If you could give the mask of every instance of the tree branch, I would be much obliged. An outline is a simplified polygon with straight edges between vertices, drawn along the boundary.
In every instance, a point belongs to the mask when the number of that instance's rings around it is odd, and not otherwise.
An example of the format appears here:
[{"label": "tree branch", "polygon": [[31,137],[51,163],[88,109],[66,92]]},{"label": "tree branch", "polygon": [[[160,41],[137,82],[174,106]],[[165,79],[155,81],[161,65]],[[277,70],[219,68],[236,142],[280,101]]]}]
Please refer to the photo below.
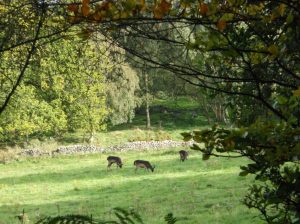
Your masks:
[{"label": "tree branch", "polygon": [[30,60],[36,48],[36,44],[38,39],[43,22],[45,18],[45,11],[43,11],[39,21],[36,28],[36,33],[32,42],[31,48],[28,53],[26,60],[24,64],[16,81],[11,90],[7,96],[3,104],[1,105],[0,110],[0,115],[2,114],[10,101],[17,88],[20,84],[25,74],[25,72],[30,62]]}]

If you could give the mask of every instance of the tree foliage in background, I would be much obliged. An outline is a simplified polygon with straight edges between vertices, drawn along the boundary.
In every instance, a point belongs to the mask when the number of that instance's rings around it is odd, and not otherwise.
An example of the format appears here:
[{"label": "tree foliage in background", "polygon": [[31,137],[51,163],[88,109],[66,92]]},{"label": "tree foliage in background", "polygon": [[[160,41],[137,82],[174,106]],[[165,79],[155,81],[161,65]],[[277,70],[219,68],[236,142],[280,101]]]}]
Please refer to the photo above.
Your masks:
[{"label": "tree foliage in background", "polygon": [[[91,4],[87,0],[78,5],[69,5],[71,19],[77,22],[92,20],[100,25],[94,27],[93,31],[105,32],[108,26],[112,33],[122,34],[118,39],[113,35],[107,34],[107,39],[122,47],[135,56],[140,58],[154,67],[163,68],[174,73],[187,82],[199,87],[230,95],[227,101],[231,107],[231,116],[241,128],[232,130],[215,128],[201,132],[184,133],[186,139],[193,138],[196,142],[205,143],[205,149],[195,144],[194,148],[203,152],[203,159],[207,159],[211,156],[227,156],[221,153],[235,152],[240,156],[246,156],[254,162],[242,168],[241,176],[250,173],[256,174],[256,180],[263,180],[263,184],[253,185],[245,199],[246,205],[259,210],[268,223],[299,223],[299,162],[300,154],[298,149],[299,135],[299,104],[298,100],[300,80],[299,53],[300,21],[299,1],[241,1],[235,0],[222,2],[218,1],[169,1],[165,0],[157,1],[125,1],[107,2],[97,1]],[[123,44],[124,36],[138,40],[146,39],[155,42],[160,41],[171,48],[175,47],[180,50],[176,61],[173,54],[157,57],[155,53],[146,48],[135,49]]]},{"label": "tree foliage in background", "polygon": [[[6,49],[22,47],[27,48],[29,53],[20,67],[18,75],[2,79],[8,86],[8,94],[1,95],[1,116],[9,100],[24,75],[24,71],[40,36],[40,30],[44,15],[63,18],[58,30],[65,28],[67,22],[72,26],[79,26],[83,37],[88,38],[92,36],[93,32],[101,34],[107,42],[124,49],[133,56],[141,59],[153,68],[166,70],[177,75],[181,79],[195,86],[228,95],[227,103],[231,105],[233,119],[239,119],[239,129],[228,130],[215,128],[201,132],[193,132],[193,134],[185,134],[186,139],[193,137],[196,142],[204,142],[206,146],[205,150],[195,144],[194,148],[203,151],[203,159],[207,159],[211,156],[226,156],[221,153],[238,153],[238,156],[247,156],[254,163],[244,167],[241,174],[254,173],[258,180],[263,180],[263,184],[253,185],[244,202],[250,207],[257,208],[268,223],[299,223],[299,162],[300,154],[298,149],[299,139],[299,121],[300,51],[300,2],[296,0],[287,0],[275,1],[271,0],[253,1],[230,0],[226,1],[164,0],[154,1],[132,0],[108,1],[97,0],[93,1],[83,0],[76,2],[62,1],[30,2],[35,16],[26,37],[16,33],[18,27],[11,32],[2,18],[1,25],[5,27],[1,33],[1,43],[6,43],[0,50],[1,56]],[[130,38],[133,42],[142,43],[145,39],[155,44],[159,42],[170,52],[159,58],[156,52],[148,48],[135,48],[126,44],[125,38]],[[14,8],[4,13],[7,19]],[[48,32],[53,35],[53,26]]]},{"label": "tree foliage in background", "polygon": [[89,135],[88,140],[92,142],[96,131],[105,129],[105,121],[107,116],[106,99],[106,89],[104,85],[105,78],[104,77],[105,73],[110,71],[113,66],[108,60],[107,55],[99,53],[105,51],[104,46],[99,45],[93,41],[89,41],[81,43],[68,40],[62,40],[51,45],[38,56],[39,64],[36,68],[35,73],[40,75],[38,76],[41,94],[49,100],[57,100],[61,101],[64,110],[68,118],[68,130],[83,129]]},{"label": "tree foliage in background", "polygon": [[[68,40],[62,40],[38,49],[37,49],[30,66],[27,70],[26,76],[10,102],[8,110],[4,112],[0,119],[1,127],[2,140],[22,140],[22,137],[34,134],[39,135],[49,134],[58,136],[67,130],[84,129],[89,135],[89,141],[92,141],[95,131],[105,129],[105,121],[107,116],[106,97],[106,90],[104,84],[104,73],[110,70],[112,66],[109,62],[106,55],[99,54],[101,48],[91,41],[85,43],[81,43]],[[3,71],[10,70],[12,74],[16,73],[17,69],[13,70],[12,67],[7,66],[3,63]]]},{"label": "tree foliage in background", "polygon": [[106,75],[106,88],[107,104],[109,111],[108,119],[110,124],[112,125],[123,124],[121,123],[131,122],[135,115],[135,109],[139,106],[140,102],[139,93],[140,86],[139,85],[139,79],[136,71],[132,69],[130,65],[124,62],[123,61],[123,65],[118,66],[114,66],[113,71]]},{"label": "tree foliage in background", "polygon": [[61,13],[63,8],[57,7],[49,1],[27,1],[5,1],[0,3],[0,10],[1,16],[0,25],[4,28],[0,32],[0,57],[1,61],[0,68],[0,83],[1,87],[0,98],[0,104],[1,141],[22,141],[31,136],[41,137],[45,135],[59,136],[66,131],[82,129],[89,135],[88,140],[92,141],[96,131],[105,129],[108,118],[113,125],[130,121],[134,115],[134,110],[139,101],[135,96],[138,87],[136,83],[138,82],[134,72],[127,66],[121,66],[124,61],[122,54],[117,60],[111,57],[113,49],[105,43],[100,35],[91,35],[67,22]]}]

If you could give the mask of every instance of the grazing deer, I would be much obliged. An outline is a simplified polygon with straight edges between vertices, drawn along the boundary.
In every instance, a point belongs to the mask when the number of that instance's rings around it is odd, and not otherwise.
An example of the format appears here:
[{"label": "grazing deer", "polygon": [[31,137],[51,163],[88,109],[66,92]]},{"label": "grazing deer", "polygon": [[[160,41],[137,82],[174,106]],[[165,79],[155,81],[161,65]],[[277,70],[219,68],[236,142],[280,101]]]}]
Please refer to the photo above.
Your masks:
[{"label": "grazing deer", "polygon": [[155,166],[152,166],[149,161],[139,160],[135,160],[134,163],[135,167],[136,165],[135,172],[136,172],[138,168],[144,168],[148,170],[149,172],[149,168],[153,173]]},{"label": "grazing deer", "polygon": [[107,169],[111,167],[111,165],[115,163],[117,166],[117,167],[122,168],[123,163],[122,162],[120,158],[115,156],[108,156],[107,158],[108,164]]},{"label": "grazing deer", "polygon": [[185,160],[187,160],[188,156],[188,152],[184,150],[181,150],[179,151],[180,159],[183,163]]}]

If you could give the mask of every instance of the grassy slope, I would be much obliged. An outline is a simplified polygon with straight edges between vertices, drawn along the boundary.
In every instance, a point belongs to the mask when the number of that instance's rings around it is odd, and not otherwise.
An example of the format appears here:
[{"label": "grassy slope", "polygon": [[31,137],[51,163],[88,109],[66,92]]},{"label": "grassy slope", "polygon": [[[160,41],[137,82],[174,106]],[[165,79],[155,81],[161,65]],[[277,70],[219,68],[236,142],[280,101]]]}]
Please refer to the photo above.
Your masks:
[{"label": "grassy slope", "polygon": [[[238,223],[260,223],[259,219],[254,217],[257,213],[244,207],[240,201],[252,179],[251,177],[238,177],[239,165],[246,162],[242,160],[213,158],[207,161],[202,161],[199,154],[192,152],[189,160],[183,163],[179,162],[177,150],[164,150],[155,152],[138,152],[116,153],[124,159],[125,166],[120,170],[106,171],[106,154],[67,156],[49,159],[45,158],[39,159],[31,159],[0,166],[0,224],[11,224],[18,223],[14,216],[21,212],[24,207],[32,223],[38,216],[71,213],[92,214],[105,218],[114,217],[110,212],[113,207],[135,208],[141,215],[147,223],[163,223],[163,216],[172,210],[176,217],[181,217],[187,219],[178,223],[211,223],[215,224]],[[157,168],[154,173],[139,170],[136,174],[132,164],[134,159],[146,159],[156,164]]]},{"label": "grassy slope", "polygon": [[[137,114],[131,123],[123,124],[108,128],[107,132],[100,132],[96,134],[94,144],[105,147],[113,145],[122,144],[129,141],[148,140],[164,140],[162,139],[182,140],[180,133],[197,129],[200,129],[209,127],[206,119],[199,110],[199,107],[196,102],[184,97],[179,97],[177,101],[171,100],[155,100],[150,108],[151,114],[151,122],[152,126],[151,130],[146,130],[146,116],[142,110]],[[67,133],[61,140],[60,144],[68,144],[81,143],[84,138],[84,133],[79,131],[74,133]],[[192,116],[193,112],[197,112],[197,117]],[[158,110],[165,107],[164,112]],[[161,121],[161,127],[158,126]]]},{"label": "grassy slope", "polygon": [[[110,210],[114,207],[135,208],[142,216],[147,223],[163,223],[163,216],[172,211],[176,217],[186,218],[180,223],[260,223],[259,218],[252,218],[258,214],[254,211],[249,210],[239,202],[251,181],[251,177],[246,179],[238,176],[239,165],[246,161],[241,160],[213,159],[203,162],[200,155],[193,152],[190,159],[183,164],[178,161],[177,150],[169,151],[164,150],[157,152],[140,152],[118,153],[125,161],[125,167],[121,170],[106,171],[106,155],[94,155],[61,157],[50,159],[33,159],[16,162],[0,166],[0,224],[19,223],[14,216],[20,213],[23,208],[27,211],[32,224],[39,216],[48,215],[54,215],[70,213],[93,214],[105,219],[113,217]],[[149,131],[145,131],[146,116],[138,113],[131,124],[125,124],[110,128],[107,132],[97,133],[96,145],[109,146],[144,138],[152,138],[156,136],[177,140],[181,140],[180,132],[207,127],[204,117],[200,114],[192,119],[192,113],[198,109],[196,103],[181,97],[176,103],[171,101],[154,101],[151,117],[153,129]],[[82,132],[68,133],[58,144],[56,141],[36,142],[38,149],[55,149],[57,145],[81,143],[84,135]],[[135,175],[132,163],[137,158],[153,161],[157,166],[155,173],[149,173],[141,170]],[[158,107],[166,108],[167,112],[155,111]],[[158,125],[161,119],[162,128]]]}]

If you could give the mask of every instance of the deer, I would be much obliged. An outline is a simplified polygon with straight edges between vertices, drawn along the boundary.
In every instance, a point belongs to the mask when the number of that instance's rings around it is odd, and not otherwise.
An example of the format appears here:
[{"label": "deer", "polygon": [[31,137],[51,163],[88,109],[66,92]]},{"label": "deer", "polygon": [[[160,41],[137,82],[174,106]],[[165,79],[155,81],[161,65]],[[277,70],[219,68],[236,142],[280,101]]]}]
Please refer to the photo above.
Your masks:
[{"label": "deer", "polygon": [[184,150],[180,150],[179,153],[180,157],[180,161],[185,162],[183,161],[187,160],[188,156],[188,152]]},{"label": "deer", "polygon": [[117,165],[117,169],[118,167],[121,168],[122,168],[123,164],[121,159],[119,157],[113,156],[108,156],[107,158],[108,164],[107,169],[111,167],[111,165],[115,163]]},{"label": "deer", "polygon": [[138,168],[144,168],[148,170],[149,172],[149,168],[153,173],[155,166],[152,166],[149,161],[139,160],[135,160],[134,163],[135,167],[136,165],[135,172],[136,172]]}]

